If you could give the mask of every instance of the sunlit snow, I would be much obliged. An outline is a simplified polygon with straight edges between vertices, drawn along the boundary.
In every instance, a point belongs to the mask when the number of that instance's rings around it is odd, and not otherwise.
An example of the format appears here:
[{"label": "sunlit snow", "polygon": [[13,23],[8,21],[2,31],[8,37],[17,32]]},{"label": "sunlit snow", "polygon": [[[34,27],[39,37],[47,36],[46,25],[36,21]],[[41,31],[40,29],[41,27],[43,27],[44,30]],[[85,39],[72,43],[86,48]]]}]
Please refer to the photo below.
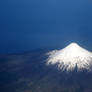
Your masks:
[{"label": "sunlit snow", "polygon": [[67,71],[72,70],[77,66],[78,70],[85,69],[89,70],[92,63],[92,53],[89,51],[81,47],[76,43],[72,43],[70,44],[66,47],[64,49],[58,50],[54,50],[48,53],[48,57],[49,56],[47,60],[47,65],[53,64],[57,64],[59,69],[66,69]]}]

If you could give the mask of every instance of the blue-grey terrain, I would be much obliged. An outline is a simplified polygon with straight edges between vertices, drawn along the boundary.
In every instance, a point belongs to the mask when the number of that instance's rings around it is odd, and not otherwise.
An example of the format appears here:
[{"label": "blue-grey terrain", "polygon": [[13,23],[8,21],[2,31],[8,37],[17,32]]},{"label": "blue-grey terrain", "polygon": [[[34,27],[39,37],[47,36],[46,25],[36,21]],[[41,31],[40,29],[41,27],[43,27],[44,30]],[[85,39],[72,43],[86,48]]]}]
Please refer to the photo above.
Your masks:
[{"label": "blue-grey terrain", "polygon": [[92,72],[89,72],[85,70],[81,71],[78,72],[77,69],[77,65],[74,70],[69,72],[60,70],[57,69],[57,65],[51,65],[47,66],[46,63],[46,61],[48,57],[46,54],[49,50],[36,50],[34,51],[26,52],[24,53],[16,54],[0,55],[0,92],[92,92]]}]

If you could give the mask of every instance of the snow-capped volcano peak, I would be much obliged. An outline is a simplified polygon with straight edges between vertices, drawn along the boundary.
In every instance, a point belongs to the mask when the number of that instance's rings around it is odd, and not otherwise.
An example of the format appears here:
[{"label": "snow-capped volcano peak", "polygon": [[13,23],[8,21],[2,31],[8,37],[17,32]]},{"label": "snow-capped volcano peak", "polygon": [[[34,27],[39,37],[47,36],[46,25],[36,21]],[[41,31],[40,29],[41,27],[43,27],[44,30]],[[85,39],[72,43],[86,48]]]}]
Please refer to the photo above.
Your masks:
[{"label": "snow-capped volcano peak", "polygon": [[47,61],[47,65],[52,64],[57,64],[59,69],[66,69],[67,71],[72,70],[77,66],[77,68],[78,70],[85,69],[89,70],[92,64],[92,53],[85,49],[81,47],[76,43],[72,43],[70,44],[66,47],[64,49],[58,50],[54,50],[48,53],[49,56]]}]

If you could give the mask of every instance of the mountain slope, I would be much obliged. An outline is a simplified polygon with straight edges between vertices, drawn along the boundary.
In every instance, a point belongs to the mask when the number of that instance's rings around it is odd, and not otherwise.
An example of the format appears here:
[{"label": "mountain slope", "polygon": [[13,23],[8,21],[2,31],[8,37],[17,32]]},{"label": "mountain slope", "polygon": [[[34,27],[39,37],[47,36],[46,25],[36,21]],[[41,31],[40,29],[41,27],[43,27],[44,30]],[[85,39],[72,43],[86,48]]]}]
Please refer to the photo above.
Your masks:
[{"label": "mountain slope", "polygon": [[72,43],[70,44],[66,47],[63,49],[57,51],[55,50],[48,53],[49,56],[47,64],[49,65],[50,64],[58,64],[58,68],[64,69],[68,70],[66,71],[73,70],[77,65],[77,67],[79,71],[83,69],[86,69],[90,71],[90,67],[92,66],[92,53],[81,47],[77,44],[76,43]]},{"label": "mountain slope", "polygon": [[47,66],[46,63],[48,62],[46,61],[48,57],[48,56],[45,54],[49,52],[48,51],[40,50],[39,51],[35,51],[28,53],[18,54],[10,55],[0,56],[0,92],[92,92],[92,72],[88,72],[87,70],[79,71],[79,73],[76,69],[76,67],[73,71],[65,72],[67,71],[62,71],[57,69],[57,65],[56,64]]}]

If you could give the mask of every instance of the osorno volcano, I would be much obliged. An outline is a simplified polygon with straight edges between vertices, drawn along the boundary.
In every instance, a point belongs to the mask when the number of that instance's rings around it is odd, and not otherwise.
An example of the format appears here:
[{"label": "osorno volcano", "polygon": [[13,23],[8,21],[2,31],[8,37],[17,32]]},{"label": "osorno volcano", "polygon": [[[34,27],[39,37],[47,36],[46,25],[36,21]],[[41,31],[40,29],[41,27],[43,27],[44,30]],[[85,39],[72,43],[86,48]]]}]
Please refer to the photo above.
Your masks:
[{"label": "osorno volcano", "polygon": [[39,49],[28,52],[27,52],[16,54],[0,55],[0,92],[92,92],[92,54],[90,51],[86,50],[78,45],[77,43],[71,43],[63,49],[59,50],[55,50]]},{"label": "osorno volcano", "polygon": [[77,67],[78,71],[85,69],[88,69],[86,70],[90,71],[90,68],[92,64],[92,53],[85,49],[81,47],[76,43],[72,43],[70,44],[66,47],[64,49],[58,50],[54,50],[48,53],[49,56],[47,62],[48,66],[50,64],[57,64],[59,69],[63,70],[66,69],[67,71],[72,70],[76,67]]}]

